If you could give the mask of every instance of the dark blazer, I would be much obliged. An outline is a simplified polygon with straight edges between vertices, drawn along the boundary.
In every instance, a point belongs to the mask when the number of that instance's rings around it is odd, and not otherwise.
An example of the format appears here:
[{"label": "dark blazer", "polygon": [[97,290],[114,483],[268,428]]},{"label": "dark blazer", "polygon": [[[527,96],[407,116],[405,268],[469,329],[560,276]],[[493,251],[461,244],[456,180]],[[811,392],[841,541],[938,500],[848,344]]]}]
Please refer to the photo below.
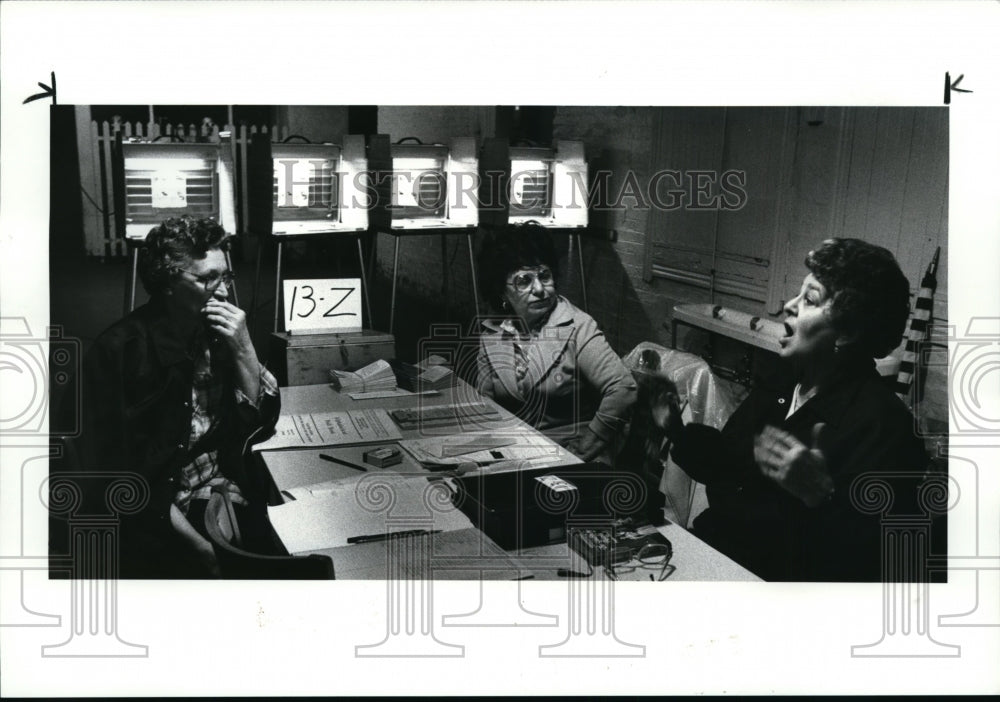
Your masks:
[{"label": "dark blazer", "polygon": [[[842,581],[877,581],[881,579],[881,515],[865,515],[851,503],[850,485],[857,476],[874,471],[921,472],[929,463],[922,442],[916,435],[913,415],[878,376],[872,360],[842,352],[831,380],[786,420],[795,382],[754,389],[721,431],[699,424],[688,424],[670,452],[676,463],[695,480],[705,483],[710,507],[693,522],[695,534],[766,580]],[[812,509],[761,473],[753,458],[753,439],[768,424],[787,430],[807,446],[812,446],[812,428],[821,421],[827,426],[819,442],[836,489],[831,500]],[[916,479],[901,479],[893,485],[895,493],[894,513],[916,513]]]},{"label": "dark blazer", "polygon": [[[83,411],[81,421],[80,460],[83,470],[117,473],[136,472],[148,486],[149,501],[137,514],[123,516],[120,526],[121,576],[126,577],[167,577],[184,575],[176,560],[184,558],[168,515],[177,487],[180,468],[202,453],[215,448],[223,475],[239,484],[251,501],[255,496],[243,473],[242,448],[253,431],[276,424],[280,403],[279,397],[265,395],[257,408],[246,402],[237,403],[232,368],[224,345],[213,351],[213,373],[222,377],[224,388],[218,426],[195,446],[190,445],[192,387],[194,363],[185,341],[177,336],[163,307],[154,301],[133,311],[102,333],[84,359],[82,379]],[[101,481],[86,481],[85,505],[90,512],[106,512]]]}]

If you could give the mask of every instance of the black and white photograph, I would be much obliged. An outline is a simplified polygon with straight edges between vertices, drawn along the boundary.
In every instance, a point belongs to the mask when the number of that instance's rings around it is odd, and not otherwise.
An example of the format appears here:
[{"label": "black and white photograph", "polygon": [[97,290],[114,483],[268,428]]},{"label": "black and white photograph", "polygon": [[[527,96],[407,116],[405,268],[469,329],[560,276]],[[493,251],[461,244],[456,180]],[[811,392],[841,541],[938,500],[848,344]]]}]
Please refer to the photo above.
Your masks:
[{"label": "black and white photograph", "polygon": [[[1000,685],[990,662],[1000,650],[1000,554],[994,462],[1000,427],[997,203],[996,50],[986,36],[1000,19],[990,3],[871,3],[870,27],[852,26],[862,7],[843,3],[714,3],[724,55],[702,63],[669,43],[693,47],[713,33],[707,9],[688,3],[288,3],[281,9],[253,3],[23,3],[4,7],[3,192],[2,628],[4,695],[593,694],[994,692]],[[48,35],[40,54],[14,28],[63,32],[86,16],[80,63]],[[744,25],[751,18],[800,53],[784,54]],[[969,29],[967,42],[935,31],[942,23]],[[855,38],[823,62],[831,37]],[[903,16],[907,34],[890,38],[882,31]],[[933,57],[918,52],[937,36]]]}]

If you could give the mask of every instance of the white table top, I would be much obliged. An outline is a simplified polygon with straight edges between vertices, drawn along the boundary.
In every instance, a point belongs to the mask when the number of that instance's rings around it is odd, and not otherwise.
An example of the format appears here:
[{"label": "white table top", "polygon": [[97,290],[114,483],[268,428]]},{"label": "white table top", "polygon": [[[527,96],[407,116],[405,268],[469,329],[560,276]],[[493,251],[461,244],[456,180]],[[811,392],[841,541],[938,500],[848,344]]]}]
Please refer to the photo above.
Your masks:
[{"label": "white table top", "polygon": [[[261,455],[278,491],[330,481],[357,483],[381,472],[431,474],[403,451],[403,463],[382,469],[364,464],[362,454],[374,445],[285,449],[261,451]],[[464,383],[453,390],[432,396],[354,400],[326,385],[298,386],[281,389],[282,413],[300,413],[381,407],[389,410],[398,408],[459,402],[491,401],[480,396]],[[658,529],[672,542],[674,554],[671,562],[677,568],[666,581],[758,581],[756,576],[702,542],[680,526],[669,523]],[[528,568],[535,579],[557,580],[556,569],[563,568],[584,572],[588,570],[585,561],[564,543],[530,548],[511,555]],[[346,553],[363,553],[373,561],[368,568],[353,562],[347,570],[341,569],[342,576],[350,578],[385,578],[384,558],[387,551],[368,544],[362,546],[342,546],[314,551],[328,554],[344,563]],[[318,458],[321,452],[367,466],[369,472],[362,472]],[[523,427],[523,423],[501,408],[502,420],[496,424],[501,427]],[[648,580],[649,573],[640,569],[621,580]],[[420,430],[402,429],[404,439],[421,437]],[[578,459],[567,452],[565,464],[579,463]],[[439,428],[443,436],[455,429]],[[592,577],[602,577],[599,567]]]},{"label": "white table top", "polygon": [[[500,414],[500,419],[486,423],[490,431],[516,430],[537,433],[510,413],[459,380],[455,388],[444,390],[438,395],[415,395],[393,398],[355,400],[325,384],[281,388],[282,414],[296,414],[325,411],[356,410],[379,408],[390,410],[403,408],[478,402],[495,406]],[[383,469],[365,464],[363,454],[381,444],[265,450],[261,452],[276,489],[280,492],[294,488],[332,480],[357,479],[365,473],[321,459],[320,453],[330,455],[366,467],[370,473],[382,471],[431,474],[403,451],[403,462]],[[429,436],[447,436],[456,434],[456,428],[451,425],[426,429],[401,429],[403,439],[417,439]],[[558,457],[558,465],[580,464],[580,460],[553,442],[549,442]]]}]

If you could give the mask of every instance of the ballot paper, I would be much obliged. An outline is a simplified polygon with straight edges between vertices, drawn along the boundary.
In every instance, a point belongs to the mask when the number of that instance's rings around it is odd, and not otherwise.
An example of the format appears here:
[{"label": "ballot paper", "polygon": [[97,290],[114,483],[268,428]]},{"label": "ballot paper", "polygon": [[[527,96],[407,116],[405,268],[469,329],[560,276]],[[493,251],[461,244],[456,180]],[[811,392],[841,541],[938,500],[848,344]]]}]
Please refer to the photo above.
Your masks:
[{"label": "ballot paper", "polygon": [[325,491],[318,485],[315,490],[297,491],[301,497],[281,505],[268,507],[268,517],[276,533],[289,553],[295,554],[347,545],[350,537],[369,536],[423,528],[445,532],[472,527],[468,517],[451,504],[449,493],[453,490],[445,480],[429,481],[425,475],[411,475],[376,473],[358,479]]},{"label": "ballot paper", "polygon": [[487,451],[517,444],[519,438],[506,435],[489,434],[481,435],[464,435],[457,437],[447,437],[440,443],[441,457],[447,457]]},{"label": "ballot paper", "polygon": [[400,441],[399,445],[423,466],[446,466],[475,463],[481,466],[503,462],[529,462],[533,465],[544,465],[548,463],[564,462],[570,454],[542,435],[530,430],[519,431],[515,429],[509,432],[497,433],[470,433]]},{"label": "ballot paper", "polygon": [[287,501],[309,499],[316,497],[330,497],[335,495],[342,499],[351,498],[355,493],[357,480],[353,479],[340,479],[290,488],[282,490],[281,495]]},{"label": "ballot paper", "polygon": [[374,443],[398,440],[402,435],[384,408],[295,414],[282,414],[277,421],[274,435],[266,441],[254,446],[255,451],[274,449]]},{"label": "ballot paper", "polygon": [[413,392],[403,389],[397,388],[393,390],[389,390],[365,392],[351,392],[347,395],[354,400],[364,400],[416,396],[433,396],[442,394],[437,390],[430,390],[418,392]]}]

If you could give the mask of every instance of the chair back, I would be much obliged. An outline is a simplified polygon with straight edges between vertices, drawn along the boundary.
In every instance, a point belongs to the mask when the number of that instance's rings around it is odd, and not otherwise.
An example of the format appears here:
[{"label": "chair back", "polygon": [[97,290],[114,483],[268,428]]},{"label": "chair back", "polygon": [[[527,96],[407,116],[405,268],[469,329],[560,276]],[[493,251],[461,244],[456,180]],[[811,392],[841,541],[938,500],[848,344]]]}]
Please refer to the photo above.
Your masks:
[{"label": "chair back", "polygon": [[[215,494],[210,497],[209,504],[206,509],[206,523],[210,518],[212,523],[217,529],[218,535],[225,543],[238,548],[242,547],[242,538],[233,506],[228,494],[220,491],[217,498]],[[211,517],[207,516],[209,511],[213,512]],[[214,499],[215,504],[214,510],[212,503]]]},{"label": "chair back", "polygon": [[215,551],[223,577],[227,579],[334,579],[334,569],[331,557],[317,554],[306,556],[282,556],[253,553],[243,549],[233,541],[238,538],[239,530],[232,504],[226,492],[212,492],[205,510],[205,527]]}]

